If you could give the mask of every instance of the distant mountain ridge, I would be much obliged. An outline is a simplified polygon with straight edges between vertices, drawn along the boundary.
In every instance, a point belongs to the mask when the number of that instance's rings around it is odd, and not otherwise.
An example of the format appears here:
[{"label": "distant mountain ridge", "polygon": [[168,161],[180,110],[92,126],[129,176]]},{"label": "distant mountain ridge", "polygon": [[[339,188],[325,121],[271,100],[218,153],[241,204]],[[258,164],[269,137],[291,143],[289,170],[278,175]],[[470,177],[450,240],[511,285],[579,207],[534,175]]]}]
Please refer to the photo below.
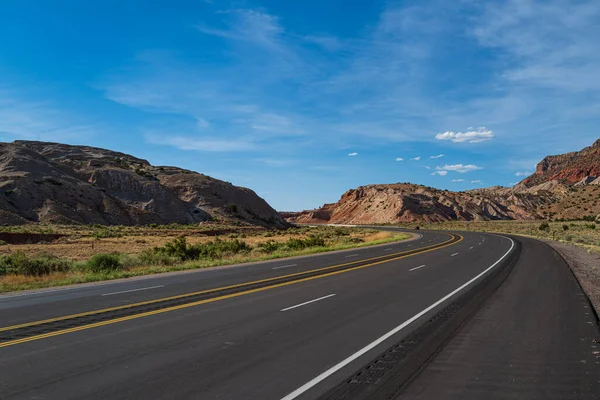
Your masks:
[{"label": "distant mountain ridge", "polygon": [[546,157],[538,164],[536,172],[513,187],[495,187],[455,192],[407,183],[369,185],[350,190],[343,194],[338,202],[325,205],[317,209],[282,214],[289,222],[304,223],[368,224],[422,222],[438,222],[454,220],[470,221],[485,220],[527,220],[556,218],[575,219],[585,217],[600,217],[600,139],[592,145],[578,152]]},{"label": "distant mountain ridge", "polygon": [[124,153],[86,146],[75,146],[56,143],[29,141],[17,141],[10,143],[0,143],[0,224],[20,224],[30,222],[41,222],[75,224],[135,225],[139,224],[196,223],[216,219],[274,227],[284,227],[289,225],[280,215],[252,190],[238,186],[191,171],[175,167],[153,166],[147,161]]}]

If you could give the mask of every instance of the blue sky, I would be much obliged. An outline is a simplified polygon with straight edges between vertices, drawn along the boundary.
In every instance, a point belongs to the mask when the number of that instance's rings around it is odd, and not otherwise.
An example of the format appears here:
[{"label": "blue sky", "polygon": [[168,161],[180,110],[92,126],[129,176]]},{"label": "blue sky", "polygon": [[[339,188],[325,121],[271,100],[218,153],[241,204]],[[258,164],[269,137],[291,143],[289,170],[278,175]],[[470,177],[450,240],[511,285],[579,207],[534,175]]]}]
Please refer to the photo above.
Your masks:
[{"label": "blue sky", "polygon": [[336,201],[345,190],[370,183],[414,182],[453,190],[517,183],[543,156],[581,149],[600,137],[597,127],[600,119],[600,2],[591,0],[433,1],[219,1],[83,1],[7,0],[0,7],[0,140],[28,139],[91,145],[127,152],[156,164],[180,166],[251,188],[279,210],[300,210]]}]

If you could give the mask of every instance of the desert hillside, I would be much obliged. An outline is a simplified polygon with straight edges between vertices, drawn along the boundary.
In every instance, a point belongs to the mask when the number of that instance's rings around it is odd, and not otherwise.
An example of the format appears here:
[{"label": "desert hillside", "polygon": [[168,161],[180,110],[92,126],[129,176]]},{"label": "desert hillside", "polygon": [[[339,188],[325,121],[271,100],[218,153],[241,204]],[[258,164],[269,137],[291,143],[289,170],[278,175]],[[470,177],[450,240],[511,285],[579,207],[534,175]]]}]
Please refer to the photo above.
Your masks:
[{"label": "desert hillside", "polygon": [[55,143],[24,141],[17,141],[10,143],[0,143],[0,223],[7,225],[37,222],[75,224],[129,225],[179,223],[185,224],[211,221],[215,219],[284,228],[287,224],[280,215],[252,190],[215,179],[205,175],[175,167],[153,166],[147,161],[119,152],[85,146],[74,146]]},{"label": "desert hillside", "polygon": [[536,172],[512,188],[496,187],[459,192],[455,192],[407,183],[368,185],[346,191],[337,203],[326,204],[318,209],[282,214],[289,222],[300,223],[376,224],[387,223],[465,221],[556,219],[568,219],[595,218],[600,215],[600,139],[592,145],[578,152],[546,157],[538,164]]}]

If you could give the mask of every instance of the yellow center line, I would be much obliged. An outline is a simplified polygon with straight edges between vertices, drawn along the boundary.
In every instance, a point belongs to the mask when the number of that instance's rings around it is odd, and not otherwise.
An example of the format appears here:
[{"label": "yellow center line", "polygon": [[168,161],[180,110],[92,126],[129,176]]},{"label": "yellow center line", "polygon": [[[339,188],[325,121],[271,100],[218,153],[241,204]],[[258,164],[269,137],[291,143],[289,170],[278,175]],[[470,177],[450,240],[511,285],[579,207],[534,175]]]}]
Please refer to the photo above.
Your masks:
[{"label": "yellow center line", "polygon": [[[240,292],[184,304],[112,319],[104,321],[56,331],[15,340],[0,343],[0,348],[65,334],[144,317],[168,312],[236,297],[268,290],[340,274],[381,264],[392,261],[436,250],[456,244],[463,240],[462,235],[457,235],[459,240],[452,243],[447,243],[453,241],[454,237],[440,246],[433,248],[425,248],[421,251],[392,258],[374,262],[350,268],[295,280],[247,290]],[[58,321],[72,318],[78,316],[93,315],[102,312],[133,307],[139,305],[149,304],[174,298],[179,298],[194,295],[192,294],[188,294],[179,296],[132,304],[132,305],[109,308],[92,312],[78,314],[47,320],[12,326],[0,329],[0,331],[5,331],[25,327],[39,325],[44,323]],[[299,275],[304,273],[297,273],[275,278],[273,278],[251,282],[241,285],[237,285],[197,292],[199,294],[257,283],[290,277]],[[307,272],[321,271],[346,265],[356,264],[354,262],[308,271]],[[369,260],[374,260],[384,258],[382,257],[377,257]]]}]

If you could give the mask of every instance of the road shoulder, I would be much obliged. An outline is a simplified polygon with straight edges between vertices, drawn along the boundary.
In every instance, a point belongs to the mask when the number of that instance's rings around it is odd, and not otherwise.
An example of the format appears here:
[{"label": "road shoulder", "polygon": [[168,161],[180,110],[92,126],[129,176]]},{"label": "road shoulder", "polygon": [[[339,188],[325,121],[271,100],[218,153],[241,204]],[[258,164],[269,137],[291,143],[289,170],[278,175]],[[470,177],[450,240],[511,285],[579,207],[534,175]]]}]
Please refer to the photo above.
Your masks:
[{"label": "road shoulder", "polygon": [[583,290],[586,294],[594,307],[597,316],[600,316],[600,253],[590,252],[584,248],[571,244],[548,240],[542,240],[551,246],[560,254],[570,267]]}]

